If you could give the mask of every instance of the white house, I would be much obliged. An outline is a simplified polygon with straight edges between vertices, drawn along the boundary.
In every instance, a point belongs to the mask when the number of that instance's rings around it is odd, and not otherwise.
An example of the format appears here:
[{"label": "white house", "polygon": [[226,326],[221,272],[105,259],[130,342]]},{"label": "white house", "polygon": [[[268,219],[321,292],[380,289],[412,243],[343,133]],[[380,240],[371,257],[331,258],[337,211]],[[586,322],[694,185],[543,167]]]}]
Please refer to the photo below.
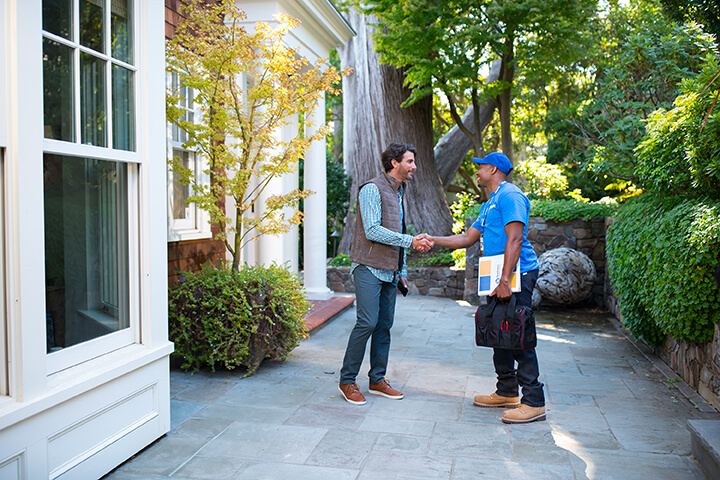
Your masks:
[{"label": "white house", "polygon": [[[168,222],[167,128],[165,120],[164,26],[167,9],[161,0],[0,0],[0,313],[0,479],[99,478],[170,429],[169,358],[172,348],[167,336],[168,223],[180,231],[174,242],[198,242],[210,238],[204,226]],[[243,2],[251,19],[268,19],[277,11],[284,11],[302,20],[295,39],[308,57],[327,56],[329,49],[345,41],[353,33],[328,0]],[[306,207],[312,245],[322,240],[322,269],[314,245],[306,249],[306,286],[324,295],[324,199],[325,147],[319,144],[307,154],[308,188],[319,192]],[[260,239],[248,260],[291,260],[294,238],[267,246]]]}]

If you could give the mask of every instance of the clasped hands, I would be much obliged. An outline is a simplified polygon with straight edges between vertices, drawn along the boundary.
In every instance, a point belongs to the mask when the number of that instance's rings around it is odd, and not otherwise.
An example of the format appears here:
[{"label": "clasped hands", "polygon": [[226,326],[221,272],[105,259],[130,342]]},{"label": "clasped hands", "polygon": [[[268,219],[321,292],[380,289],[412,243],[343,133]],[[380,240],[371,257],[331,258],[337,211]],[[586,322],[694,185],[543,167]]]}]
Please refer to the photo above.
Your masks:
[{"label": "clasped hands", "polygon": [[425,233],[423,233],[414,237],[412,241],[412,247],[419,252],[423,253],[428,251],[434,246],[434,242],[432,237]]}]

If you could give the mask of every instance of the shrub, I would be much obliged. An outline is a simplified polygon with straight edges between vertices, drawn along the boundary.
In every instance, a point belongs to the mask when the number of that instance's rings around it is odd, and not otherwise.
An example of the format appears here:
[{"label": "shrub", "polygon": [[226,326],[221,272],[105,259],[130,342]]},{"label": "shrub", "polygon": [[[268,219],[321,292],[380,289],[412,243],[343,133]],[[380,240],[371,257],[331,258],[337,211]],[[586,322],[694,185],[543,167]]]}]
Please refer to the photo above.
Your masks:
[{"label": "shrub", "polygon": [[214,371],[216,363],[231,370],[239,365],[247,368],[247,375],[253,374],[265,358],[284,359],[306,334],[304,319],[311,305],[305,300],[299,278],[282,266],[245,266],[238,271],[206,265],[197,273],[185,273],[185,281],[169,291],[169,320],[170,338],[175,344],[174,355],[183,358],[182,369],[197,371],[203,366],[208,366]]},{"label": "shrub", "polygon": [[422,254],[419,256],[408,257],[408,266],[412,267],[435,266],[450,265],[454,263],[453,255],[451,251],[445,250],[429,254]]},{"label": "shrub", "polygon": [[624,324],[634,334],[654,347],[663,342],[668,334],[678,339],[701,343],[711,340],[714,332],[714,323],[720,321],[720,311],[716,308],[720,301],[720,292],[716,287],[713,275],[715,269],[720,263],[720,202],[707,199],[670,198],[665,200],[648,194],[629,201],[619,213],[607,236],[607,255],[610,278],[618,296]]},{"label": "shrub", "polygon": [[331,260],[327,263],[331,266],[350,266],[351,262],[348,255],[346,254],[339,254]]},{"label": "shrub", "polygon": [[345,218],[347,214],[350,202],[350,191],[352,180],[347,174],[342,164],[336,162],[329,158],[326,163],[327,187],[327,197],[326,201],[327,213],[327,252],[328,256],[332,256],[335,252],[336,242],[332,235],[335,232],[342,232],[345,225]]},{"label": "shrub", "polygon": [[529,159],[519,164],[514,170],[515,183],[529,198],[548,199],[562,199],[567,197],[568,181],[560,166],[549,163],[547,163],[545,157],[542,156],[534,159]]},{"label": "shrub", "polygon": [[720,199],[720,106],[717,102],[720,85],[720,65],[715,55],[709,55],[700,76],[690,78],[683,82],[680,96],[675,100],[673,108],[668,111],[659,109],[652,113],[647,123],[647,134],[637,148],[638,166],[637,171],[640,178],[640,184],[646,189],[662,193],[684,194]]},{"label": "shrub", "polygon": [[614,216],[617,210],[617,204],[611,199],[603,200],[596,202],[585,202],[573,199],[571,200],[531,200],[531,215],[544,218],[551,221],[562,222],[573,220],[577,218],[585,218]]}]

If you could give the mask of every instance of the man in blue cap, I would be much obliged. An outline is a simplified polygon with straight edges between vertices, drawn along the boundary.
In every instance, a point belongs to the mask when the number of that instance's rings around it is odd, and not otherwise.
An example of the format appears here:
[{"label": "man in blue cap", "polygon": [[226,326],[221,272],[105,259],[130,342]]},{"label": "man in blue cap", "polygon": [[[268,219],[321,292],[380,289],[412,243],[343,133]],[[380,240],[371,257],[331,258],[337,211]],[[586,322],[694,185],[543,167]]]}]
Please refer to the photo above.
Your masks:
[{"label": "man in blue cap", "polygon": [[[515,294],[519,305],[531,307],[532,294],[538,275],[538,260],[533,248],[527,238],[527,227],[529,219],[530,202],[518,187],[507,182],[506,178],[514,167],[505,154],[494,152],[481,159],[472,158],[479,166],[476,176],[478,185],[487,189],[490,199],[483,205],[477,220],[466,233],[445,237],[431,237],[435,245],[456,249],[470,247],[483,237],[484,254],[490,256],[504,254],[504,262],[499,284],[490,295],[497,295],[499,300],[506,301],[511,298],[510,277],[519,258],[521,277],[521,292]],[[528,423],[545,419],[545,405],[543,385],[539,380],[539,367],[535,350],[497,349],[493,350],[493,360],[498,380],[495,392],[489,395],[474,395],[474,405],[482,407],[516,407],[504,412],[502,421],[506,423]],[[522,404],[518,395],[518,386],[522,387]]]}]

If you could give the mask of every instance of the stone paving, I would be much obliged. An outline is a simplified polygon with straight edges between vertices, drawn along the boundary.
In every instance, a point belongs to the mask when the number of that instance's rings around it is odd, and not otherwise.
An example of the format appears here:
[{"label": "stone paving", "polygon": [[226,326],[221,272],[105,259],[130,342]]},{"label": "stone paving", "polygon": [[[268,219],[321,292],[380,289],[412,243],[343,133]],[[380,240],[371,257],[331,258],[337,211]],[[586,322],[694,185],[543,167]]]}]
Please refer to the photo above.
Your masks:
[{"label": "stone paving", "polygon": [[[294,350],[285,362],[265,362],[254,376],[242,379],[243,371],[189,374],[171,370],[172,431],[106,476],[107,480],[212,479],[309,479],[445,479],[460,480],[484,478],[543,479],[701,479],[707,478],[691,455],[687,419],[720,419],[720,415],[645,349],[636,347],[604,313],[541,312],[537,314],[541,379],[546,385],[547,421],[511,426],[500,422],[502,410],[473,407],[473,393],[492,393],[495,381],[490,349],[474,347],[473,318],[475,308],[463,302],[444,298],[413,296],[398,299],[387,380],[406,395],[400,401],[369,395],[365,406],[355,406],[343,401],[336,385],[347,339],[356,319],[354,306],[326,324]],[[362,392],[367,392],[367,361],[358,380]]]}]

